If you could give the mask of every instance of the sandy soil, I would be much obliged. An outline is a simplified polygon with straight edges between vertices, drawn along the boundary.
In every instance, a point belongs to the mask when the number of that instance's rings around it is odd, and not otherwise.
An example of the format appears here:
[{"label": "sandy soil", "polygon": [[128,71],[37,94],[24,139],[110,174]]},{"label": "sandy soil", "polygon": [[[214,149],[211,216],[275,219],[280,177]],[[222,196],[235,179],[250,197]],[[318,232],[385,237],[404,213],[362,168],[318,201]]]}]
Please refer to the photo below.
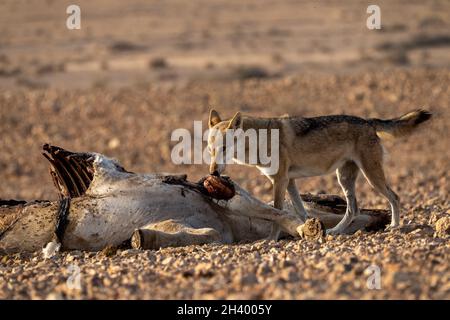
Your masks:
[{"label": "sandy soil", "polygon": [[32,3],[22,0],[5,0],[0,5],[0,84],[8,88],[23,87],[38,87],[89,88],[93,86],[118,86],[142,84],[183,82],[201,78],[211,80],[236,78],[240,76],[239,67],[259,67],[270,75],[287,75],[310,70],[336,71],[357,69],[385,64],[448,66],[450,59],[448,52],[449,37],[450,5],[447,0],[410,2],[381,0],[377,2],[381,10],[382,30],[370,30],[366,27],[367,3],[359,1],[269,1],[247,0],[244,5],[241,0],[219,1],[195,0],[155,1],[133,0],[124,2],[120,0],[81,0],[77,2],[81,9],[81,30],[66,29],[66,8],[72,1],[39,0]]},{"label": "sandy soil", "polygon": [[[403,228],[395,231],[331,237],[323,244],[296,240],[223,246],[211,245],[148,251],[123,251],[102,253],[70,252],[45,261],[40,253],[0,256],[0,298],[258,298],[323,298],[354,299],[367,298],[450,299],[449,236],[435,233],[437,220],[449,217],[450,141],[449,103],[450,63],[448,30],[450,9],[448,1],[415,2],[407,5],[401,1],[381,1],[383,31],[370,31],[365,27],[366,11],[359,2],[275,2],[262,5],[253,0],[242,6],[240,1],[176,1],[170,2],[122,1],[79,1],[82,11],[82,30],[74,31],[65,30],[65,1],[42,1],[44,5],[26,9],[28,2],[10,0],[0,5],[0,199],[57,199],[45,162],[40,153],[41,144],[48,142],[75,151],[97,151],[119,159],[126,168],[138,172],[186,172],[193,181],[207,174],[207,165],[174,165],[171,161],[171,132],[178,127],[193,130],[193,120],[202,120],[205,128],[209,106],[215,106],[226,118],[238,110],[251,115],[272,116],[285,114],[310,116],[343,113],[367,117],[393,118],[412,109],[423,107],[435,113],[433,121],[408,138],[386,142],[386,176],[401,199]],[[232,178],[263,200],[271,201],[271,184],[254,169],[232,166],[228,172]],[[297,181],[301,192],[341,194],[336,178],[332,175]],[[360,176],[356,187],[360,206],[386,208],[387,204]],[[369,290],[366,284],[372,264],[381,269],[381,290]],[[80,270],[81,289],[70,286],[78,266]]]}]

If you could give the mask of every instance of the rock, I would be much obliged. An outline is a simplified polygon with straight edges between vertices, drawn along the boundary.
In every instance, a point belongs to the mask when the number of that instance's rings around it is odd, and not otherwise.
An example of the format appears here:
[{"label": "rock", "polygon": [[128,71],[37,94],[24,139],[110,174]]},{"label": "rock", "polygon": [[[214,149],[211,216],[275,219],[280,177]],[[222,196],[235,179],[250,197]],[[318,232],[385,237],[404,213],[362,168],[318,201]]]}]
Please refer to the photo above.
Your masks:
[{"label": "rock", "polygon": [[64,296],[59,292],[52,292],[47,295],[46,300],[64,300]]},{"label": "rock", "polygon": [[364,232],[362,230],[358,230],[352,235],[355,237],[359,237],[363,235],[364,235]]},{"label": "rock", "polygon": [[447,217],[443,217],[438,220],[435,225],[435,230],[434,237],[445,238],[449,236],[450,234],[450,216],[445,216]]},{"label": "rock", "polygon": [[9,261],[9,257],[6,255],[2,257],[1,260],[1,264],[5,264]]},{"label": "rock", "polygon": [[263,262],[258,266],[257,271],[257,275],[262,276],[266,275],[271,272],[271,269],[267,263],[268,262]]},{"label": "rock", "polygon": [[79,250],[73,250],[75,251],[71,251],[70,254],[71,256],[76,257],[81,257],[83,256],[83,252]]},{"label": "rock", "polygon": [[282,268],[286,268],[288,267],[295,266],[295,262],[290,260],[283,259],[280,264]]},{"label": "rock", "polygon": [[242,286],[256,284],[258,281],[256,276],[254,273],[239,271],[235,277],[234,276],[233,282],[237,284]]},{"label": "rock", "polygon": [[[432,212],[434,213],[431,213],[428,223],[432,225],[436,224],[437,221],[441,218],[447,215],[445,214],[447,213]],[[449,215],[450,213],[450,212],[448,213]]]},{"label": "rock", "polygon": [[290,268],[286,268],[281,271],[280,276],[281,279],[287,282],[295,282],[299,280],[300,279],[298,273],[296,269],[292,267],[288,267]]},{"label": "rock", "polygon": [[44,259],[48,259],[56,255],[59,251],[61,247],[61,245],[59,242],[55,241],[51,241],[43,248],[42,252]]},{"label": "rock", "polygon": [[194,269],[194,275],[202,277],[210,277],[214,275],[213,266],[209,263],[199,263]]},{"label": "rock", "polygon": [[161,265],[168,265],[172,263],[173,262],[173,258],[172,257],[169,257],[165,258],[165,259],[161,261]]},{"label": "rock", "polygon": [[103,250],[102,248],[101,254],[106,257],[111,257],[115,255],[116,255],[118,248],[116,246],[108,245],[110,246],[106,246]]},{"label": "rock", "polygon": [[108,143],[108,148],[112,150],[113,150],[119,147],[120,145],[120,141],[119,139],[115,137],[115,138],[110,139]]}]

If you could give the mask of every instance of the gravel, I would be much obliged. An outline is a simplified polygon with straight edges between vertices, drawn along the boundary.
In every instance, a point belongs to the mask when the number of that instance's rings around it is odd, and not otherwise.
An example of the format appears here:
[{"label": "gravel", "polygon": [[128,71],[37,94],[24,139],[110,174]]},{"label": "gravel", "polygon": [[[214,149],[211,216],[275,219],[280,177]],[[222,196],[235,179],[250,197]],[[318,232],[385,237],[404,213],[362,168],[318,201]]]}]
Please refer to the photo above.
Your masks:
[{"label": "gravel", "polygon": [[[350,236],[328,236],[325,243],[300,240],[287,240],[229,245],[210,245],[143,251],[108,248],[102,252],[63,252],[45,260],[41,252],[0,256],[0,298],[5,299],[148,299],[319,299],[326,298],[349,299],[450,299],[449,240],[449,136],[449,100],[450,74],[448,69],[393,69],[345,74],[305,74],[277,79],[224,82],[194,82],[187,85],[164,87],[95,88],[77,91],[48,89],[26,90],[0,90],[0,137],[0,194],[2,198],[55,199],[56,194],[47,171],[47,164],[40,154],[41,143],[48,142],[76,151],[93,150],[118,158],[127,169],[137,172],[186,172],[193,181],[207,174],[207,165],[177,166],[170,162],[170,131],[180,127],[192,129],[192,120],[203,120],[205,129],[208,107],[213,105],[230,117],[239,108],[250,114],[265,116],[288,113],[308,116],[337,113],[344,113],[370,117],[395,117],[420,106],[429,109],[436,114],[431,123],[409,138],[386,142],[386,174],[392,187],[400,195],[402,208],[402,227],[394,231],[371,233],[360,232]],[[265,202],[271,200],[271,184],[254,170],[231,165],[228,175]],[[299,184],[301,192],[323,192],[341,194],[335,176],[306,179]],[[386,208],[388,204],[360,177],[357,184],[357,196],[361,207]],[[379,270],[380,282],[376,278]]]},{"label": "gravel", "polygon": [[[0,299],[206,299],[399,299],[448,299],[450,287],[448,263],[449,257],[448,239],[434,238],[418,228],[408,232],[397,231],[391,232],[361,233],[357,235],[329,237],[328,241],[322,244],[300,240],[263,241],[236,245],[209,245],[162,249],[157,251],[119,250],[114,254],[79,252],[64,252],[45,260],[39,252],[31,254],[25,253],[2,257],[0,271]],[[370,285],[376,268],[380,268],[380,289]]]}]

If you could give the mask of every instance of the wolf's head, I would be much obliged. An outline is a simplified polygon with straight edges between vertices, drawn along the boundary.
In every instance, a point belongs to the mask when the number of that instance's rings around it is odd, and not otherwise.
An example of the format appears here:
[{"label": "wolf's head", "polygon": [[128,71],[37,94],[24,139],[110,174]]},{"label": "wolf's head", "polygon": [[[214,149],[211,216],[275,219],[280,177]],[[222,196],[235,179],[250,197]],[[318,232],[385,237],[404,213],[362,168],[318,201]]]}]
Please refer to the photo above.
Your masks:
[{"label": "wolf's head", "polygon": [[240,112],[236,113],[231,120],[222,120],[216,110],[212,109],[210,112],[208,124],[209,124],[208,145],[208,150],[211,156],[210,171],[211,174],[219,175],[223,173],[227,162],[234,156],[226,150],[234,150],[234,146],[235,140],[233,134],[230,135],[226,133],[234,132],[239,129],[242,129],[242,117]]}]

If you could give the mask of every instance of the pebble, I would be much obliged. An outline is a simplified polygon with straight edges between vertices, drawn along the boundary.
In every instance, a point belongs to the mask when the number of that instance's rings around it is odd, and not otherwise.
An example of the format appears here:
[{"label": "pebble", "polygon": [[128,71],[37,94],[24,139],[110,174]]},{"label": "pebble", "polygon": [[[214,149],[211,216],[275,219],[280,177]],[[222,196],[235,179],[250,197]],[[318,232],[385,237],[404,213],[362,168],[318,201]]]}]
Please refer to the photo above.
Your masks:
[{"label": "pebble", "polygon": [[444,238],[449,236],[450,234],[450,216],[445,216],[436,221],[435,228],[436,231],[435,232],[434,236],[437,237]]}]

